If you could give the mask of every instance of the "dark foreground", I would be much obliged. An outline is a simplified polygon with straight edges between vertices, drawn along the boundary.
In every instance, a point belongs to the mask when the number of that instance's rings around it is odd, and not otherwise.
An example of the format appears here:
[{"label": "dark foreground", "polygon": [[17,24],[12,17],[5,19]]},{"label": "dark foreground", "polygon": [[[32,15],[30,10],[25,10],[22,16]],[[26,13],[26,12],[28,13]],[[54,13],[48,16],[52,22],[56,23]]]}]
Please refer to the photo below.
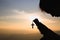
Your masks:
[{"label": "dark foreground", "polygon": [[[0,40],[39,40],[41,35],[38,33],[34,33],[36,34],[0,34]],[[60,31],[55,32],[59,34],[60,34]]]},{"label": "dark foreground", "polygon": [[40,38],[39,39],[40,35],[38,34],[0,34],[0,40],[39,40]]}]

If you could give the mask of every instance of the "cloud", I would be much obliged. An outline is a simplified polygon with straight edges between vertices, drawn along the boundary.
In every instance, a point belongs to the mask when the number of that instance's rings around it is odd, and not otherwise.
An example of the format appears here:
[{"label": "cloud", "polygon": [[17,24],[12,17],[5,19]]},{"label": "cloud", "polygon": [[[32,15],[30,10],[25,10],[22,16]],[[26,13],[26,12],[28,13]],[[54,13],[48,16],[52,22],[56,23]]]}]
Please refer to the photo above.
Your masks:
[{"label": "cloud", "polygon": [[[29,18],[30,16],[34,16],[38,15],[38,12],[30,12],[22,11],[15,9],[11,9],[13,10],[6,10],[2,13],[7,13],[5,15],[1,16],[0,17],[0,21],[11,21],[9,22],[15,21],[13,22],[19,21],[24,22],[22,21],[27,21],[28,20],[29,22]],[[7,16],[7,14],[8,14],[8,15]]]},{"label": "cloud", "polygon": [[[6,14],[7,12],[6,16],[0,16],[0,21],[3,20],[9,20],[13,21],[11,20],[15,21],[13,20],[17,21],[15,20],[19,21],[20,20],[21,21],[30,19],[29,18],[29,16],[38,16],[42,19],[39,19],[45,22],[49,21],[49,23],[55,23],[60,21],[60,16],[59,18],[55,17],[53,17],[49,14],[44,13],[40,11],[41,12],[27,12],[23,10],[24,11],[16,10],[18,9],[14,9],[12,10],[5,10]],[[8,15],[7,16],[7,14],[8,14]]]},{"label": "cloud", "polygon": [[15,9],[16,10],[12,10],[12,12],[19,14],[26,14],[28,13],[24,11],[20,11]]},{"label": "cloud", "polygon": [[43,17],[46,19],[48,19],[54,21],[60,21],[60,17],[52,17],[51,14],[49,14],[45,12],[41,12]]}]

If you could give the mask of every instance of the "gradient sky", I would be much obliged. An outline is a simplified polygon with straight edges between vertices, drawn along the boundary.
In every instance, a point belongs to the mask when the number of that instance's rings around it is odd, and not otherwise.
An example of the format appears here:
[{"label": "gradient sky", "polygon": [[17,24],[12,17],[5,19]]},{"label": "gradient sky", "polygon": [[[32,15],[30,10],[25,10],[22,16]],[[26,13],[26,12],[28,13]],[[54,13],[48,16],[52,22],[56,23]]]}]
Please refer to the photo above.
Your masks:
[{"label": "gradient sky", "polygon": [[4,10],[10,9],[9,10],[13,9],[17,9],[21,11],[24,11],[22,10],[27,11],[31,11],[29,10],[33,11],[31,10],[37,10],[37,5],[38,7],[39,0],[0,0],[0,9],[1,11]]},{"label": "gradient sky", "polygon": [[[26,31],[24,30],[29,31],[28,33],[32,32],[31,33],[34,31],[34,32],[37,32],[38,31],[36,27],[35,25],[34,29],[31,28],[32,18],[33,17],[34,19],[35,16],[39,18],[40,21],[48,27],[53,30],[57,30],[60,31],[60,17],[53,17],[49,14],[48,14],[45,12],[41,12],[41,10],[39,10],[39,0],[0,0],[0,29],[3,30],[1,29],[6,30],[4,29],[11,30],[22,30],[23,32],[22,33]],[[33,30],[33,31],[32,31],[32,30]]]}]

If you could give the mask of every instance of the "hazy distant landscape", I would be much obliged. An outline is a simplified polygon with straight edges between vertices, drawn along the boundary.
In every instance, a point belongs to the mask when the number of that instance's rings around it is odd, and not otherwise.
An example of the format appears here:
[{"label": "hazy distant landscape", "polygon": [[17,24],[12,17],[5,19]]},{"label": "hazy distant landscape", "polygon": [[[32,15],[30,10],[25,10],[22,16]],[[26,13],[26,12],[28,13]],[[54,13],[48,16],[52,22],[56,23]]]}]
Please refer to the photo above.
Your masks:
[{"label": "hazy distant landscape", "polygon": [[40,38],[40,34],[38,33],[34,33],[32,34],[33,33],[27,34],[21,33],[21,31],[17,31],[19,32],[15,31],[3,30],[0,29],[0,40],[39,40]]},{"label": "hazy distant landscape", "polygon": [[11,35],[5,34],[7,35],[2,34],[1,36],[0,34],[0,40],[39,40],[39,34],[19,34],[21,35],[15,34],[9,34]]},{"label": "hazy distant landscape", "polygon": [[[42,36],[38,33],[29,34],[25,34],[19,33],[21,34],[15,33],[11,33],[10,31],[10,34],[7,30],[4,31],[0,30],[0,40],[39,40],[41,37]],[[60,31],[55,31],[56,33],[60,35]],[[4,32],[6,31],[7,33]]]}]

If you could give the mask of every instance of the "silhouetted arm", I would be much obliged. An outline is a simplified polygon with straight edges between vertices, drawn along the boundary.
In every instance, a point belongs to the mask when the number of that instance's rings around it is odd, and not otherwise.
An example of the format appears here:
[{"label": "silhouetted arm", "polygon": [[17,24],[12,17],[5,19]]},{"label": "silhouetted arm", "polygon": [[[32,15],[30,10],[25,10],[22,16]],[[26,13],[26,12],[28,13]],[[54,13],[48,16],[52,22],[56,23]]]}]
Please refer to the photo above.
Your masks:
[{"label": "silhouetted arm", "polygon": [[48,34],[49,35],[50,34],[51,36],[51,33],[55,34],[53,31],[48,28],[43,24],[40,22],[39,21],[37,18],[32,21],[34,22],[41,33],[41,34],[45,35]]}]

